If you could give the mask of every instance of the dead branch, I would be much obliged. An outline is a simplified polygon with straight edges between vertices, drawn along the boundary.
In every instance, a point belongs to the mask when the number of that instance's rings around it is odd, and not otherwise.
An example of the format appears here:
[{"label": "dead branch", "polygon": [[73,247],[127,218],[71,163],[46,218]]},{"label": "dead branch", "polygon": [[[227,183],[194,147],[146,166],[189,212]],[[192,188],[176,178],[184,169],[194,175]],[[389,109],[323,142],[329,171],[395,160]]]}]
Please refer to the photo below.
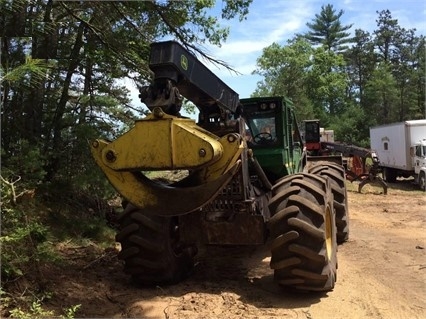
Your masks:
[{"label": "dead branch", "polygon": [[8,181],[0,175],[0,178],[3,183],[10,187],[12,193],[11,196],[13,198],[11,198],[13,205],[16,205],[17,203],[17,198],[18,198],[27,192],[25,190],[17,195],[16,196],[16,192],[14,184],[21,180],[21,176],[18,176],[18,177],[15,181],[11,182]]}]

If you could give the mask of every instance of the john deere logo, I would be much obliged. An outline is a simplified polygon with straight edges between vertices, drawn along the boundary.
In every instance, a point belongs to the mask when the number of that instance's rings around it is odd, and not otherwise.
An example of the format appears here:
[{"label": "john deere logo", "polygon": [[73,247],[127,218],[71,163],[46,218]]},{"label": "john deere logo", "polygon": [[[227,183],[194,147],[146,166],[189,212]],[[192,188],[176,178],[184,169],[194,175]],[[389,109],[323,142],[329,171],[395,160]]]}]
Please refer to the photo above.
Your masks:
[{"label": "john deere logo", "polygon": [[185,70],[189,69],[188,68],[188,61],[186,57],[187,56],[181,55],[181,67]]}]

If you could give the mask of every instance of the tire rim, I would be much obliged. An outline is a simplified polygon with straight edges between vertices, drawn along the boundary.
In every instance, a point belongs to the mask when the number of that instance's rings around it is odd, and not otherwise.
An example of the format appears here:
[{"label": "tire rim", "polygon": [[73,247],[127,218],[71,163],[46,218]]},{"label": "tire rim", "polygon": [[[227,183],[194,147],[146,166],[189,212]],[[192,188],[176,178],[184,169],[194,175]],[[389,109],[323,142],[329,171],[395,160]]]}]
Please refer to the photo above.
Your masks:
[{"label": "tire rim", "polygon": [[333,239],[332,226],[332,221],[330,208],[327,204],[327,206],[325,214],[325,236],[327,256],[330,261],[332,257],[333,245],[332,237]]}]

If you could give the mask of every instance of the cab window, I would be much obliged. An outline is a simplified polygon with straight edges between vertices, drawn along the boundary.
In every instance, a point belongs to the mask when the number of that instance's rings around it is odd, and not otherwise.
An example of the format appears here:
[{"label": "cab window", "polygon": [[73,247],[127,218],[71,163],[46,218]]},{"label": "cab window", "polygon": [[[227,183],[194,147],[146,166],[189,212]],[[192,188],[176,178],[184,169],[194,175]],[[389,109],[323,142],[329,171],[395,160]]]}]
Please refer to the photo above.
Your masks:
[{"label": "cab window", "polygon": [[274,116],[262,116],[264,117],[253,118],[249,119],[249,126],[251,130],[251,142],[261,145],[264,144],[268,144],[275,143],[277,140],[276,125]]}]

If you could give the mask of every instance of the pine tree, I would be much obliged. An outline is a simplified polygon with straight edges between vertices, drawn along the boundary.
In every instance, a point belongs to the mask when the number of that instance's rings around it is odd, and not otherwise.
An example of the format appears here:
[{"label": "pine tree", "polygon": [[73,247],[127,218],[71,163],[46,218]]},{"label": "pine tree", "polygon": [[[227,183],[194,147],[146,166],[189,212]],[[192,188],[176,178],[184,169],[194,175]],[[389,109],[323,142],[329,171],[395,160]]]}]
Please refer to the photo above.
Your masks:
[{"label": "pine tree", "polygon": [[328,50],[340,53],[348,48],[344,44],[351,42],[350,33],[346,32],[352,27],[352,24],[344,26],[341,25],[340,19],[344,12],[342,9],[336,15],[336,11],[330,3],[325,6],[322,6],[320,14],[316,14],[312,22],[306,24],[311,30],[304,35],[313,45],[322,45]]}]

